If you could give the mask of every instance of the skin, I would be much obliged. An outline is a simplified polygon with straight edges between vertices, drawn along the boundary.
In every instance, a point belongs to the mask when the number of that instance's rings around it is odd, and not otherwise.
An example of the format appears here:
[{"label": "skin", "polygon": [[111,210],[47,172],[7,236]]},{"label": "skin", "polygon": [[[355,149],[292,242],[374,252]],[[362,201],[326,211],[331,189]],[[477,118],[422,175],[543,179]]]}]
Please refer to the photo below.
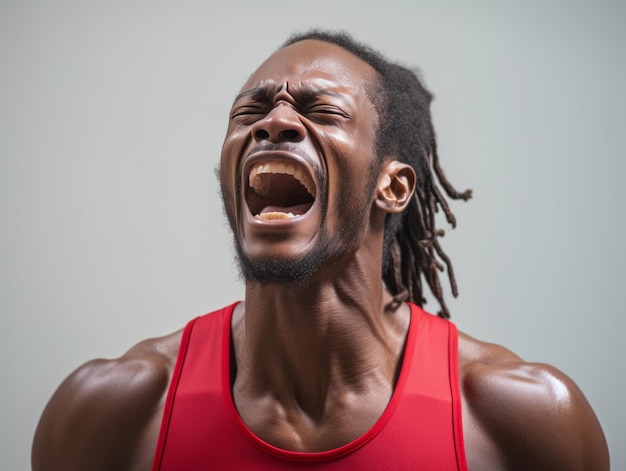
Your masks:
[{"label": "skin", "polygon": [[[277,51],[252,75],[234,104],[221,158],[221,183],[228,217],[241,253],[258,264],[274,256],[289,264],[304,253],[323,248],[324,262],[312,275],[296,283],[246,283],[245,301],[235,308],[232,325],[236,370],[232,394],[243,421],[263,440],[289,450],[316,451],[336,448],[363,434],[382,414],[392,394],[410,317],[407,305],[396,306],[381,284],[381,260],[385,214],[403,211],[415,187],[414,170],[388,156],[379,167],[373,166],[377,115],[365,92],[377,77],[372,67],[339,47],[323,42],[306,40]],[[482,342],[461,333],[459,337],[459,362],[466,453],[470,470],[609,470],[608,450],[600,425],[582,393],[568,377],[551,366],[525,362],[503,347]],[[181,337],[180,330],[168,336],[144,341],[116,360],[94,360],[82,366],[63,382],[45,409],[36,432],[32,454],[33,470],[150,470],[166,394]],[[321,170],[315,187],[326,194],[326,205],[315,203],[306,215],[290,220],[262,221],[248,212],[244,189],[248,168],[255,159],[300,159],[307,168]],[[304,86],[333,91],[319,95],[311,102],[302,98]],[[249,153],[270,143],[295,146]],[[261,86],[267,91],[263,99],[244,93]],[[341,190],[346,181],[351,183],[351,201],[346,201]],[[367,188],[373,167],[375,186]]]}]

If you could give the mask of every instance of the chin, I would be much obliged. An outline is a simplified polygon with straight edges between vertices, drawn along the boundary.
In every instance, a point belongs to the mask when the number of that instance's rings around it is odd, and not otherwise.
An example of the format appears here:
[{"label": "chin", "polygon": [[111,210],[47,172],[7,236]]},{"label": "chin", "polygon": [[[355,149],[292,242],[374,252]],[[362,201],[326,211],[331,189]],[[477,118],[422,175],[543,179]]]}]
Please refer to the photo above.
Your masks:
[{"label": "chin", "polygon": [[249,283],[271,284],[278,283],[286,283],[305,282],[311,278],[319,269],[323,263],[323,259],[317,250],[297,259],[272,257],[263,259],[253,259],[242,253],[238,246],[237,250],[239,270],[245,281]]},{"label": "chin", "polygon": [[341,248],[331,243],[329,238],[321,236],[315,245],[307,251],[291,257],[283,256],[253,257],[243,250],[239,243],[235,243],[239,268],[241,275],[246,282],[263,284],[284,283],[302,283],[306,284],[325,266],[329,265],[345,253]]}]

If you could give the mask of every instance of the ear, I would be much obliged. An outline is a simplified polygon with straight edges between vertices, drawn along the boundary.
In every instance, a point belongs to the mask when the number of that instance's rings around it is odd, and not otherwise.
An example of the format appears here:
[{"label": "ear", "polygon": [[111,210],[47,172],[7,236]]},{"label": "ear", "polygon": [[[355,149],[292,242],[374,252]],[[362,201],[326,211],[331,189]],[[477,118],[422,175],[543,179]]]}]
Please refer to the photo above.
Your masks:
[{"label": "ear", "polygon": [[416,181],[416,177],[414,169],[410,166],[397,160],[387,160],[383,165],[377,186],[375,203],[378,208],[389,213],[400,213],[406,208],[414,192]]}]

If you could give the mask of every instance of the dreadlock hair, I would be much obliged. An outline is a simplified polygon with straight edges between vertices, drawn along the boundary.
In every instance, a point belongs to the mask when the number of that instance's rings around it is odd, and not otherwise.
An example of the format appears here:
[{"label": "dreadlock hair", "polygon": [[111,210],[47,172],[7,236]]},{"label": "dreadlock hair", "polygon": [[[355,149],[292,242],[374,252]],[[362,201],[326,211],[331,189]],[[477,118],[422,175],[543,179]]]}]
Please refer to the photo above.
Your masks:
[{"label": "dreadlock hair", "polygon": [[441,186],[449,198],[467,200],[471,197],[471,190],[459,192],[449,183],[439,162],[434,129],[430,113],[431,93],[422,85],[417,72],[388,60],[375,50],[355,40],[348,33],[312,30],[291,36],[282,47],[308,39],[321,40],[341,47],[372,66],[378,74],[378,82],[369,93],[379,117],[379,127],[376,139],[376,154],[381,161],[387,156],[393,156],[412,167],[417,174],[416,191],[406,209],[401,214],[389,214],[386,219],[383,246],[383,281],[397,304],[408,300],[421,306],[426,302],[423,294],[422,275],[440,306],[439,317],[449,318],[450,314],[445,302],[438,272],[447,270],[453,296],[459,295],[451,261],[441,247],[439,240],[444,234],[443,230],[436,227],[435,214],[442,209],[448,223],[454,228],[456,224],[456,219],[437,183]]}]

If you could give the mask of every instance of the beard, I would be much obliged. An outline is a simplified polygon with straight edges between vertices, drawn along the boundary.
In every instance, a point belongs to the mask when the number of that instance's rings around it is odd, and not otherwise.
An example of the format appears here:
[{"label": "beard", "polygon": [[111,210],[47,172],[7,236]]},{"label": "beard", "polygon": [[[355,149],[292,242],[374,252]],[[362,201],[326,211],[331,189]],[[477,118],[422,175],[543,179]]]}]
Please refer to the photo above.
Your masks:
[{"label": "beard", "polygon": [[253,260],[242,250],[239,241],[235,238],[235,246],[240,274],[246,282],[254,282],[262,284],[283,283],[306,283],[328,259],[338,257],[342,255],[338,250],[331,248],[330,237],[325,233],[314,247],[298,259],[277,258],[277,257],[264,260]]}]

